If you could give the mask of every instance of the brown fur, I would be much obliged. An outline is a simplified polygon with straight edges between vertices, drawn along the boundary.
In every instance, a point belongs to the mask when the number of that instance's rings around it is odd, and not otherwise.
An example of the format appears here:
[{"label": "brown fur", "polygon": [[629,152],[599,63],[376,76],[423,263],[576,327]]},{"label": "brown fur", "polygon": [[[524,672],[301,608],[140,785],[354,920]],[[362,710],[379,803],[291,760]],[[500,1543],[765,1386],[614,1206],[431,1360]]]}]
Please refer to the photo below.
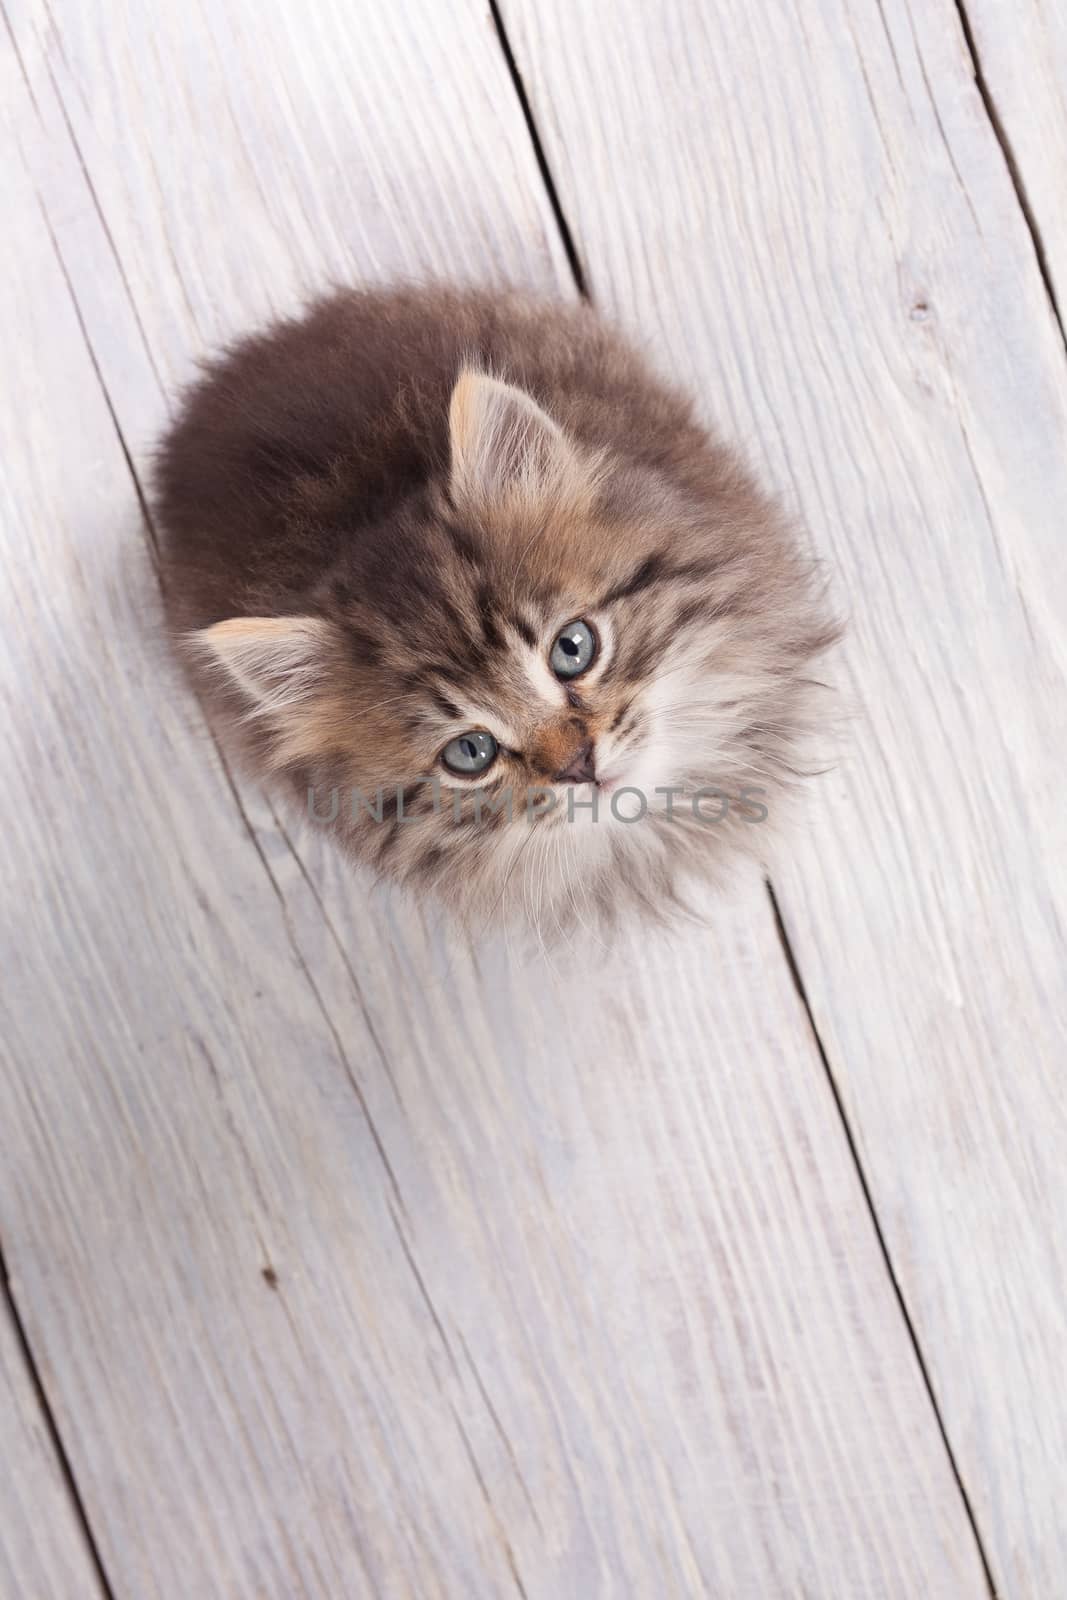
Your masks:
[{"label": "brown fur", "polygon": [[[436,885],[458,909],[487,916],[519,899],[541,924],[558,917],[567,897],[607,917],[627,899],[660,910],[682,874],[711,872],[736,849],[759,850],[759,833],[738,806],[714,829],[652,797],[653,786],[763,787],[771,812],[806,762],[823,714],[810,666],[836,635],[789,527],[736,459],[696,424],[688,400],[651,376],[632,349],[585,308],[541,304],[520,296],[435,289],[339,293],[233,347],[191,392],[159,455],[156,492],[169,614],[199,688],[255,770],[270,775],[305,805],[308,789],[341,791],[340,813],[330,825],[354,857],[411,885]],[[587,744],[623,784],[638,772],[650,807],[641,824],[568,825],[558,775]],[[581,617],[600,638],[600,654],[587,674],[567,683],[549,673],[546,660],[558,628]],[[443,746],[468,728],[487,728],[501,747],[493,768],[472,781],[442,767]],[[557,810],[527,821],[522,800],[529,785],[553,785]],[[348,806],[352,787],[369,796],[388,785],[382,822]],[[489,801],[512,789],[516,816],[476,811],[475,788]]]}]

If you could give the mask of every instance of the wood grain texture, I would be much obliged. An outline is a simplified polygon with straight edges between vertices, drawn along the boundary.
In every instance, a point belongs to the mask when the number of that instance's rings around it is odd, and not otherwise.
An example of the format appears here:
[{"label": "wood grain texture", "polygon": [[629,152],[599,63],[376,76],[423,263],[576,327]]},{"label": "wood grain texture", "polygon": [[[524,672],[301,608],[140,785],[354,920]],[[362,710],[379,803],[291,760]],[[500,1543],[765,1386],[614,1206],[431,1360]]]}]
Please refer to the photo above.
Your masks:
[{"label": "wood grain texture", "polygon": [[0,1596],[32,1600],[101,1600],[100,1586],[10,1317],[0,1304],[0,1458],[3,1462],[3,1486],[0,1496]]},{"label": "wood grain texture", "polygon": [[595,298],[638,329],[666,366],[692,379],[709,414],[733,426],[805,516],[851,617],[843,674],[856,718],[839,771],[813,803],[808,830],[775,870],[789,931],[1001,1593],[1039,1600],[1067,1586],[1067,1527],[1062,1508],[1067,1416],[1062,1375],[1067,1365],[1067,1119],[1061,1078],[1067,1055],[1067,826],[1062,801],[1067,710],[1063,507],[1067,500],[1067,367],[1015,191],[977,91],[954,7],[834,0],[815,8],[592,3],[582,7],[505,0],[506,21]]},{"label": "wood grain texture", "polygon": [[986,94],[1026,205],[1062,319],[1067,305],[1067,8],[1053,0],[967,0],[964,9]]},{"label": "wood grain texture", "polygon": [[5,948],[0,1219],[30,1337],[53,1377],[58,1417],[115,1593],[133,1597],[587,1596],[981,1597],[979,1559],[821,1068],[758,884],[668,944],[637,940],[609,955],[577,945],[554,967],[505,947],[465,950],[395,897],[369,892],[250,788],[233,787],[157,641],[158,603],[123,444],[137,469],[166,415],[167,394],[207,346],[333,273],[370,278],[399,272],[505,276],[563,290],[563,257],[491,27],[478,7],[161,6],[90,11],[28,3],[11,15],[25,82],[11,87],[17,158],[3,169],[12,251],[0,298],[0,337],[7,352],[2,690],[11,731],[0,873],[12,917]]}]

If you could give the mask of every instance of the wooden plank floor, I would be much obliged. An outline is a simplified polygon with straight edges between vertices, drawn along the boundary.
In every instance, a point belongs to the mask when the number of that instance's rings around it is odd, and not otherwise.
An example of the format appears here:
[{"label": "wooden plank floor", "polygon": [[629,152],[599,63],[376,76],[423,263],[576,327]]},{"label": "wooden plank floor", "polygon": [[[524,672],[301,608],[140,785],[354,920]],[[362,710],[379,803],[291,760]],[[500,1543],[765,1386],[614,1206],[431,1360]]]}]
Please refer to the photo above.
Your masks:
[{"label": "wooden plank floor", "polygon": [[[1042,152],[1067,149],[1062,76],[1067,23],[1031,0],[1018,27],[990,0],[943,1],[829,0],[794,10],[740,0],[504,0],[496,21],[478,0],[160,1],[5,0],[2,471],[0,689],[5,721],[0,1109],[1,1600],[436,1597],[966,1600],[1067,1594],[1067,1266],[1064,739],[1067,357],[1054,303],[1065,296],[1062,181]],[[840,672],[855,712],[846,759],[813,793],[807,827],[772,869],[708,908],[706,926],[530,962],[502,943],[460,947],[438,920],[362,883],[227,770],[161,646],[152,536],[141,502],[149,451],[199,354],[330,281],[438,275],[577,293],[570,255],[588,292],[740,438],[805,517],[852,621]]]},{"label": "wooden plank floor", "polygon": [[[774,872],[785,921],[992,1568],[1007,1594],[1067,1594],[1067,1407],[1053,1402],[1067,1359],[1064,1315],[1034,1315],[1067,1279],[1067,1047],[1067,813],[1063,805],[1067,591],[1062,558],[1067,500],[1067,363],[1031,231],[979,91],[955,5],[878,7],[876,0],[828,0],[791,18],[744,0],[691,11],[686,28],[649,28],[645,3],[505,3],[505,10],[595,299],[646,332],[795,495],[820,551],[843,577],[852,621],[845,661],[859,714],[853,747],[806,834]],[[590,167],[627,172],[626,198],[586,180]],[[1016,99],[1020,153],[1033,143]],[[657,83],[674,86],[663,107],[652,110]],[[1035,166],[1035,208],[1046,211]],[[555,48],[565,25],[575,48]]]}]

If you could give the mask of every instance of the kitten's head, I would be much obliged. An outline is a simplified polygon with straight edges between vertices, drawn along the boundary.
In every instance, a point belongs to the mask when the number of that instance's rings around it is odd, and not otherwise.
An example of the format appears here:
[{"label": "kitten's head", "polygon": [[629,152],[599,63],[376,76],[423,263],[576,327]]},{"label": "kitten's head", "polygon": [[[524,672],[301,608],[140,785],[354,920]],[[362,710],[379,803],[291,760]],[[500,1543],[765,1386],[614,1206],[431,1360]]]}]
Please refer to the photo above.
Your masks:
[{"label": "kitten's head", "polygon": [[379,528],[357,536],[299,615],[233,618],[194,635],[195,652],[240,713],[256,759],[289,781],[313,815],[341,837],[359,860],[414,887],[433,887],[471,921],[522,911],[546,928],[612,916],[627,901],[661,912],[686,874],[712,875],[732,853],[760,854],[762,822],[774,820],[789,785],[807,764],[823,713],[810,665],[836,635],[788,530],[735,461],[707,442],[689,440],[674,461],[640,464],[581,446],[528,394],[491,375],[461,372],[450,397],[448,463]]}]

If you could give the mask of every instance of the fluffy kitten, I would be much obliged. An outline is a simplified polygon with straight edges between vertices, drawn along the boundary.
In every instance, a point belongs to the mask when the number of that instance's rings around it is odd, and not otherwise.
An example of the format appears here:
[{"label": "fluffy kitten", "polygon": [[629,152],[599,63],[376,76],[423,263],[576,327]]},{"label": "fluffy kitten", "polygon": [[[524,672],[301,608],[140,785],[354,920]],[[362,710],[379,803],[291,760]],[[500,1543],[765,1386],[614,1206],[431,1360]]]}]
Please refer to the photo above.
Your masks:
[{"label": "fluffy kitten", "polygon": [[636,903],[659,914],[687,875],[714,875],[733,852],[760,853],[788,786],[806,765],[824,713],[811,666],[837,632],[787,524],[734,457],[695,423],[689,401],[651,375],[633,350],[586,308],[538,303],[518,295],[436,289],[339,293],[235,346],[194,387],[160,452],[156,484],[168,607],[198,687],[256,772],[280,781],[361,863],[417,889],[434,889],[473,921],[522,909],[547,931]]}]

